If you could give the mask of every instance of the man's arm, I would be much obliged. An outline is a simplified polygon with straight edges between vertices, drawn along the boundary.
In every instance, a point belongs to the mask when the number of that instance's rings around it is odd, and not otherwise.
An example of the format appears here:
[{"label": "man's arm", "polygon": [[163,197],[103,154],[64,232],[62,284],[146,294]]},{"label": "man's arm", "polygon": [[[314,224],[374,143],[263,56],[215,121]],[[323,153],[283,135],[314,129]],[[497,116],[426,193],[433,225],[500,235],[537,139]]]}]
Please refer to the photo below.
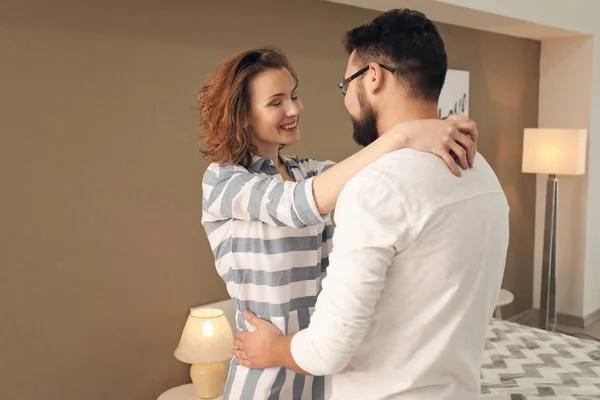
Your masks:
[{"label": "man's arm", "polygon": [[363,173],[349,182],[341,194],[336,213],[337,228],[335,233],[333,251],[330,255],[330,264],[308,328],[292,336],[284,337],[274,326],[253,316],[256,332],[238,332],[235,346],[241,349],[233,352],[243,366],[262,368],[278,365],[303,373],[315,375],[330,375],[338,372],[346,366],[360,345],[367,331],[385,283],[387,271],[395,254],[412,243],[411,223],[404,207],[404,194],[400,193],[381,174]]},{"label": "man's arm", "polygon": [[[411,224],[404,207],[404,194],[398,192],[385,176],[370,171],[360,175],[348,183],[341,195],[336,214],[337,227],[334,236],[333,251],[330,255],[330,264],[308,328],[295,335],[291,340],[290,350],[294,360],[300,368],[314,375],[324,375],[335,374],[344,368],[352,358],[365,336],[384,286],[388,269],[396,252],[402,250],[412,242]],[[281,359],[280,354],[275,354],[275,359]]]}]

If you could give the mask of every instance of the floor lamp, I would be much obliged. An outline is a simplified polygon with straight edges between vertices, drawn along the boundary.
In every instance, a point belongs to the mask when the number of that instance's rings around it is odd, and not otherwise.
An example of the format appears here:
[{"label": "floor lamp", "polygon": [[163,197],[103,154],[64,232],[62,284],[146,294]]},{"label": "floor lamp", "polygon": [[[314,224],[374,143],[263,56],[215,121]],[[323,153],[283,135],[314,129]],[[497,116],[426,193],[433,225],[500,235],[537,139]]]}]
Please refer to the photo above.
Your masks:
[{"label": "floor lamp", "polygon": [[557,175],[581,175],[585,173],[587,131],[578,129],[525,129],[523,149],[522,173],[548,174],[546,190],[545,219],[543,246],[543,255],[540,300],[539,321],[539,328],[546,330],[554,331],[556,324],[556,286],[557,264],[557,236],[558,180]]}]

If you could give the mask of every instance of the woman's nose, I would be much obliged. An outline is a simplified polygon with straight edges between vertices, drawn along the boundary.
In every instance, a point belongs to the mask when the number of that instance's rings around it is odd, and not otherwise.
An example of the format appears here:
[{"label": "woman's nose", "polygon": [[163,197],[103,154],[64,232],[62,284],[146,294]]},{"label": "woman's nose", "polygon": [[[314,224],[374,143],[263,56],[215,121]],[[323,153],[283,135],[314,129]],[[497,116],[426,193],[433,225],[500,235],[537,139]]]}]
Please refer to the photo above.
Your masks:
[{"label": "woman's nose", "polygon": [[298,104],[297,104],[294,102],[290,102],[289,105],[286,110],[286,116],[291,117],[300,115],[301,109]]}]

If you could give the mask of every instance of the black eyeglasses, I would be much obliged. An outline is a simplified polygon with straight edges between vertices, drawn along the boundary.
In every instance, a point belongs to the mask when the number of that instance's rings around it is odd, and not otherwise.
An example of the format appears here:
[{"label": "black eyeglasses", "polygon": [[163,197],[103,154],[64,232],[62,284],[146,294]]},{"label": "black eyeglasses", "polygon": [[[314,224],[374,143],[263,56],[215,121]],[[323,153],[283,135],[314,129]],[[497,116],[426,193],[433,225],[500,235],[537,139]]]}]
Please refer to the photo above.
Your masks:
[{"label": "black eyeglasses", "polygon": [[[341,81],[338,85],[338,87],[343,95],[345,96],[346,93],[350,82],[366,72],[369,68],[369,64],[359,70],[355,73],[349,77]],[[382,68],[387,70],[393,73],[397,70],[393,67],[378,63],[378,65]]]}]

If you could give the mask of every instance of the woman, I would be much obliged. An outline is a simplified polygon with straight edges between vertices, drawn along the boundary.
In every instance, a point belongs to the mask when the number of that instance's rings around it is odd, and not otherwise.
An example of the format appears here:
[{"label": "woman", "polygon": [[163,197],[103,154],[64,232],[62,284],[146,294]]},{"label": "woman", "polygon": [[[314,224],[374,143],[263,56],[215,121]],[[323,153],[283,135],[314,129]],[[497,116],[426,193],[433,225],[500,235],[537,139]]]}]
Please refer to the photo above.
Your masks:
[{"label": "woman", "polygon": [[[280,154],[281,147],[297,142],[300,137],[299,124],[302,108],[297,92],[298,86],[296,75],[285,55],[275,49],[266,48],[240,53],[219,65],[214,75],[200,92],[198,101],[201,122],[204,127],[204,152],[213,161],[203,177],[203,224],[214,254],[217,271],[226,283],[237,310],[237,330],[253,330],[245,323],[241,311],[248,310],[273,323],[286,335],[307,327],[328,262],[333,226],[328,217],[345,183],[359,171],[385,154],[409,145],[418,150],[435,152],[446,159],[450,169],[457,168],[450,154],[455,154],[464,168],[468,168],[469,154],[463,147],[473,149],[473,141],[458,131],[463,128],[476,137],[475,125],[467,119],[421,121],[400,124],[367,147],[338,164],[297,157],[287,157]],[[299,375],[284,369],[250,370],[232,361],[224,395],[224,399],[323,399],[327,384],[325,378]],[[440,151],[441,143],[450,143]]]}]

